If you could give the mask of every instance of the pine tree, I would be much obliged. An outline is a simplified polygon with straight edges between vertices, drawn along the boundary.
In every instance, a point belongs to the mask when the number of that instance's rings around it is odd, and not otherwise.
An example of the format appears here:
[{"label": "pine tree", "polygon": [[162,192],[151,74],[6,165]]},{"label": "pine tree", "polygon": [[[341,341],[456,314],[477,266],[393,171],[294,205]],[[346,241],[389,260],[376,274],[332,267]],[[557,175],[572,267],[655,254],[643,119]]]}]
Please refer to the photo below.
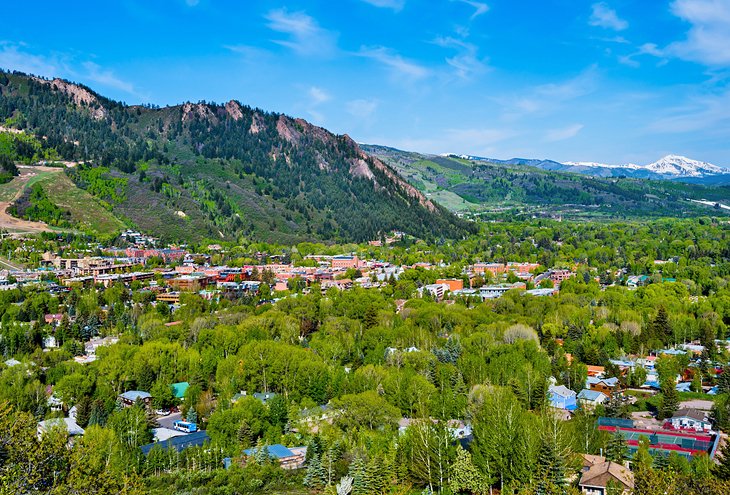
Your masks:
[{"label": "pine tree", "polygon": [[239,443],[242,447],[247,448],[251,446],[252,436],[252,431],[247,421],[244,420],[239,427],[237,434],[237,439]]},{"label": "pine tree", "polygon": [[679,408],[679,397],[674,380],[668,379],[662,384],[661,388],[662,396],[658,412],[658,419],[663,419],[670,418]]},{"label": "pine tree", "polygon": [[370,494],[379,494],[383,492],[385,485],[383,478],[382,467],[381,463],[378,457],[372,456],[366,466],[364,477],[365,483]]},{"label": "pine tree", "polygon": [[543,495],[553,493],[560,487],[564,485],[565,468],[563,460],[560,458],[553,442],[547,439],[542,439],[538,454],[536,472],[537,481],[536,494]]},{"label": "pine tree", "polygon": [[611,394],[611,395],[605,405],[605,416],[613,418],[622,418],[625,414],[625,410],[623,402],[619,393],[615,392]]},{"label": "pine tree", "polygon": [[718,394],[730,393],[730,366],[723,366],[723,371],[718,377],[717,382],[718,390]]},{"label": "pine tree", "polygon": [[365,468],[366,468],[364,460],[358,454],[353,460],[349,467],[348,476],[353,477],[353,489],[352,491],[353,495],[365,495],[369,493],[365,478]]},{"label": "pine tree", "polygon": [[92,403],[91,399],[87,396],[83,396],[76,404],[76,423],[83,428],[86,428],[89,424],[91,418],[92,408]]},{"label": "pine tree", "polygon": [[194,407],[190,407],[187,412],[186,417],[186,421],[192,423],[196,423],[197,425],[198,417],[197,412]]},{"label": "pine tree", "polygon": [[606,459],[613,462],[622,463],[625,461],[628,455],[628,449],[623,436],[617,427],[614,434],[610,437],[606,446]]},{"label": "pine tree", "polygon": [[467,492],[468,493],[481,493],[485,492],[488,485],[487,480],[484,476],[474,464],[470,453],[460,446],[457,446],[456,457],[450,468],[449,487],[453,493]]},{"label": "pine tree", "polygon": [[305,486],[315,489],[321,489],[325,484],[325,475],[320,456],[314,456],[308,463],[306,474],[303,482]]},{"label": "pine tree", "polygon": [[660,306],[654,319],[651,324],[651,329],[654,337],[661,339],[663,342],[667,343],[671,341],[672,337],[672,333],[668,315],[666,308]]}]

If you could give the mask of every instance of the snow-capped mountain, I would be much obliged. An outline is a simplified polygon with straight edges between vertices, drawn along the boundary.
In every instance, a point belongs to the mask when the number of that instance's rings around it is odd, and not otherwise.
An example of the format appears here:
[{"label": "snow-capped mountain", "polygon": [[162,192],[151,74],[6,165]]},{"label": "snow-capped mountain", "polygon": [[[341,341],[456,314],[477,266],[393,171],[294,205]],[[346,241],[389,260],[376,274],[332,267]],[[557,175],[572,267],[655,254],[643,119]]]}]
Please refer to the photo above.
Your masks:
[{"label": "snow-capped mountain", "polygon": [[726,173],[730,173],[730,170],[725,169],[710,163],[694,160],[683,156],[675,155],[667,155],[661,159],[646,166],[645,168],[659,174],[689,177],[698,177],[708,175],[713,175]]},{"label": "snow-capped mountain", "polygon": [[610,164],[587,161],[575,161],[559,162],[547,159],[534,159],[514,158],[507,160],[477,157],[472,155],[454,154],[450,153],[443,155],[476,161],[482,161],[501,164],[532,166],[546,170],[577,173],[601,177],[626,177],[648,179],[658,179],[681,180],[692,182],[713,182],[730,183],[730,168],[725,168],[709,163],[691,159],[680,155],[668,155],[655,162],[645,165],[640,165],[632,163],[624,164]]},{"label": "snow-capped mountain", "polygon": [[602,168],[616,168],[635,169],[639,169],[643,167],[632,163],[622,165],[608,164],[593,162],[573,162],[569,161],[567,162],[563,162],[564,165],[583,167]]}]

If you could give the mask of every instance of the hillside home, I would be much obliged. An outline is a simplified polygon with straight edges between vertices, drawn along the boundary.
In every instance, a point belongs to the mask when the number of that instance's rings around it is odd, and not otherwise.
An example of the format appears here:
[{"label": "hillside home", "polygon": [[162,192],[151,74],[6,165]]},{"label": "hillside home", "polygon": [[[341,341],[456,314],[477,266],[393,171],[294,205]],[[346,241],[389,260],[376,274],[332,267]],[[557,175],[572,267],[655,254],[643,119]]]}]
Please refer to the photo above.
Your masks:
[{"label": "hillside home", "polygon": [[555,386],[554,385],[549,387],[548,392],[550,406],[554,408],[568,410],[573,410],[577,409],[577,394],[572,390],[562,385]]},{"label": "hillside home", "polygon": [[674,429],[684,429],[707,432],[711,431],[712,426],[706,412],[691,408],[682,408],[675,413],[667,422]]},{"label": "hillside home", "polygon": [[588,408],[592,408],[598,405],[602,404],[607,401],[609,397],[605,394],[601,392],[587,389],[583,389],[577,396],[577,400],[584,406]]},{"label": "hillside home", "polygon": [[584,495],[605,495],[609,492],[614,493],[630,494],[634,487],[634,477],[632,472],[624,466],[610,461],[605,461],[594,464],[584,471],[579,482],[579,488]]}]

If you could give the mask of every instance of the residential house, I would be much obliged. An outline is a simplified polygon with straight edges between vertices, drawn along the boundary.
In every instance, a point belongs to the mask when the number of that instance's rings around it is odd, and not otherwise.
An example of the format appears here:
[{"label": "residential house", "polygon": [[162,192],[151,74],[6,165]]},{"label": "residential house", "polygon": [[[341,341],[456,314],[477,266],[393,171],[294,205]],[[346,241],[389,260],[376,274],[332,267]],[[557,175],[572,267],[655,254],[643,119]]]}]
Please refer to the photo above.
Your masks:
[{"label": "residential house", "polygon": [[610,398],[611,395],[619,390],[620,384],[618,378],[613,377],[611,378],[603,378],[591,377],[589,376],[586,381],[586,387],[593,391],[601,392]]},{"label": "residential house", "polygon": [[278,394],[271,392],[265,392],[263,393],[255,393],[254,392],[253,397],[257,399],[263,403],[266,404]]},{"label": "residential house", "polygon": [[142,391],[138,391],[134,390],[122,393],[118,398],[125,407],[130,407],[134,405],[138,401],[136,400],[141,400],[147,406],[151,401],[151,396],[148,392]]},{"label": "residential house", "polygon": [[[281,467],[288,470],[298,469],[303,467],[305,462],[307,447],[304,446],[288,448],[280,444],[273,444],[275,445],[266,446],[270,458],[278,461]],[[245,449],[244,452],[247,456],[256,456],[257,448]]]},{"label": "residential house", "polygon": [[682,408],[675,413],[667,422],[673,429],[687,429],[697,431],[701,431],[710,432],[712,425],[707,416],[706,412],[691,408]]},{"label": "residential house", "polygon": [[64,428],[67,432],[69,437],[83,436],[85,430],[77,424],[74,418],[53,418],[51,419],[42,421],[38,423],[37,432],[39,439],[44,434],[53,428],[60,427]]},{"label": "residential house", "polygon": [[582,475],[579,482],[579,488],[584,495],[606,495],[609,491],[609,487],[613,487],[610,493],[618,493],[627,494],[631,493],[634,487],[634,479],[633,474],[629,469],[622,465],[609,461],[605,461],[591,465]]},{"label": "residential house", "polygon": [[600,391],[596,391],[587,389],[583,389],[577,396],[577,400],[583,405],[589,408],[595,407],[607,401],[609,397]]},{"label": "residential house", "polygon": [[571,410],[577,409],[577,396],[574,391],[562,385],[556,386],[554,385],[549,387],[548,392],[550,406],[558,409]]}]

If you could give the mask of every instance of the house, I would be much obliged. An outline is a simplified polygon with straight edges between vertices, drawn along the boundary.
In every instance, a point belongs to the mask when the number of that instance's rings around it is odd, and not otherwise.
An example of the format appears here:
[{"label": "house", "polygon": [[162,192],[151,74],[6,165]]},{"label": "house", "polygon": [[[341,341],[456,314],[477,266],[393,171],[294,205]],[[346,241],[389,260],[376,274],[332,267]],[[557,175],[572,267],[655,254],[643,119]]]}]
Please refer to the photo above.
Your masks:
[{"label": "house", "polygon": [[586,381],[586,385],[590,390],[595,391],[601,392],[607,396],[611,397],[610,396],[619,389],[619,379],[614,377],[610,378],[603,378],[591,377],[589,376]]},{"label": "house", "polygon": [[464,283],[462,279],[437,279],[435,284],[440,284],[444,285],[444,284],[448,286],[448,291],[453,292],[457,290],[460,290],[464,288]]},{"label": "house", "polygon": [[589,407],[594,407],[607,401],[609,397],[601,392],[587,389],[583,389],[577,396],[577,400],[582,404]]},{"label": "house", "polygon": [[549,387],[548,391],[550,406],[558,409],[573,410],[577,409],[577,402],[576,393],[572,390],[562,385],[556,386],[553,385]]},{"label": "house", "polygon": [[206,431],[198,431],[196,432],[179,436],[170,437],[166,440],[147,444],[140,447],[144,455],[148,455],[151,450],[155,447],[158,446],[165,450],[174,449],[178,452],[180,452],[190,447],[200,447],[211,440]]},{"label": "house", "polygon": [[186,392],[189,387],[189,382],[179,382],[171,384],[175,398],[180,400],[184,398]]},{"label": "house", "polygon": [[138,401],[136,400],[141,400],[147,406],[151,401],[151,396],[148,392],[142,391],[134,391],[129,391],[122,393],[118,398],[125,407],[129,407],[134,405]]},{"label": "house", "polygon": [[502,284],[486,286],[479,288],[479,293],[482,300],[499,298],[503,295],[508,291],[513,289],[526,290],[526,284],[522,282],[517,282],[513,284]]},{"label": "house", "polygon": [[264,404],[266,404],[278,394],[271,392],[265,392],[263,393],[254,393],[253,396],[255,398],[262,402]]},{"label": "house", "polygon": [[[270,458],[279,461],[280,466],[284,469],[290,470],[302,468],[305,462],[307,447],[305,446],[288,448],[280,444],[273,444],[275,445],[266,446]],[[247,456],[253,456],[257,453],[257,448],[243,450]]]},{"label": "house", "polygon": [[38,423],[37,432],[39,439],[44,434],[53,428],[60,427],[64,428],[67,432],[69,437],[81,436],[84,434],[85,430],[79,426],[73,418],[52,418],[54,419],[45,420]]},{"label": "house", "polygon": [[587,373],[589,377],[601,377],[604,375],[605,371],[605,367],[601,366],[591,365],[587,365]]},{"label": "house", "polygon": [[608,487],[614,487],[621,491],[611,491],[611,493],[617,493],[630,494],[634,487],[634,479],[633,474],[629,469],[622,465],[609,461],[605,461],[591,465],[582,475],[579,482],[579,488],[584,495],[604,495],[609,491]]},{"label": "house", "polygon": [[696,431],[711,431],[711,423],[708,418],[706,412],[691,408],[682,408],[675,413],[667,422],[673,429],[688,429]]}]

